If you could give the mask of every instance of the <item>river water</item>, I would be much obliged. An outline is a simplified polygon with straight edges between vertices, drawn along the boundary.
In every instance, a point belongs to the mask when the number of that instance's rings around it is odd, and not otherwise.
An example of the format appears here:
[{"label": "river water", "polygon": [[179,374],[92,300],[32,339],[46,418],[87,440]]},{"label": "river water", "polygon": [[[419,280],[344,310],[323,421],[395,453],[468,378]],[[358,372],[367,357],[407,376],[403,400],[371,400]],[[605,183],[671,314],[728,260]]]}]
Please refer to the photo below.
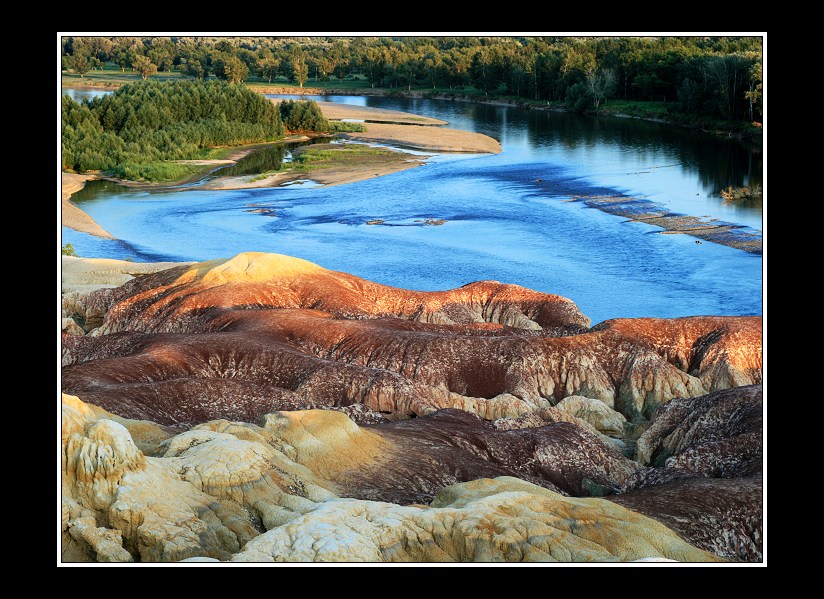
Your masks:
[{"label": "river water", "polygon": [[[595,323],[615,317],[761,314],[762,257],[682,235],[660,234],[659,228],[613,216],[568,200],[575,195],[621,194],[650,199],[673,211],[696,216],[707,216],[761,230],[761,207],[726,207],[718,193],[724,186],[762,183],[762,152],[736,142],[670,126],[628,119],[592,117],[450,101],[340,96],[315,98],[412,112],[449,121],[449,126],[487,134],[501,141],[504,151],[498,155],[438,155],[421,167],[352,184],[330,187],[292,186],[274,189],[215,191],[189,189],[159,193],[129,189],[102,181],[92,183],[72,198],[118,241],[104,240],[63,228],[63,243],[71,242],[79,255],[138,260],[199,260],[230,256],[244,250],[285,253],[388,285],[421,290],[447,289],[487,278],[572,298]],[[446,219],[442,226],[424,226],[423,219]],[[365,225],[374,218],[386,221],[381,225]]]}]

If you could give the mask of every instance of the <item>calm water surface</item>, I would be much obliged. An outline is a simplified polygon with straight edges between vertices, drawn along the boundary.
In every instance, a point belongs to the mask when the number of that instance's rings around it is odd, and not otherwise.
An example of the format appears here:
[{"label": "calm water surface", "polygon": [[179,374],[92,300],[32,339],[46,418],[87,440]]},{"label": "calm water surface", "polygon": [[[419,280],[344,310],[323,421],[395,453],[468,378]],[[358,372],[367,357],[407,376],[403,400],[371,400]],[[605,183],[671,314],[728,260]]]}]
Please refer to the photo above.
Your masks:
[{"label": "calm water surface", "polygon": [[[761,230],[761,208],[726,207],[717,192],[725,186],[761,183],[761,151],[697,132],[629,119],[598,118],[447,101],[340,96],[318,99],[409,111],[450,121],[450,127],[481,132],[500,140],[505,151],[498,155],[438,155],[424,166],[362,182],[332,187],[217,191],[187,190],[159,193],[128,189],[103,181],[93,182],[72,198],[119,241],[103,240],[63,228],[63,243],[72,242],[79,255],[150,260],[203,260],[250,250],[286,253],[389,285],[422,290],[449,289],[475,280],[492,279],[571,297],[595,323],[611,317],[761,314],[761,257],[681,235],[661,235],[658,228],[616,217],[568,200],[572,195],[621,194],[651,199],[678,213],[711,217]],[[447,219],[443,226],[422,226],[416,219]],[[366,226],[370,219],[383,219],[386,225]]]}]

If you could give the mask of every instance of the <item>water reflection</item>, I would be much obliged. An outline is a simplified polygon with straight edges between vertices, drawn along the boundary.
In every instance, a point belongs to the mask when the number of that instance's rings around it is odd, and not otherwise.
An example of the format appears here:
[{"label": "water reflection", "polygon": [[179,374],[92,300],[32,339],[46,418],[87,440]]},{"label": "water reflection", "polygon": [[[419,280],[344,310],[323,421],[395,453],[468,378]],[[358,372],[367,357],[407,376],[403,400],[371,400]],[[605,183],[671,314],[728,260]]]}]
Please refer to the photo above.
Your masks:
[{"label": "water reflection", "polygon": [[212,174],[215,176],[236,176],[263,173],[267,171],[280,170],[284,159],[289,154],[291,150],[301,144],[279,144],[260,149],[253,152],[241,159],[235,165],[219,169]]},{"label": "water reflection", "polygon": [[90,89],[68,88],[62,88],[62,94],[67,95],[75,101],[80,102],[109,94],[111,91],[100,89]]}]

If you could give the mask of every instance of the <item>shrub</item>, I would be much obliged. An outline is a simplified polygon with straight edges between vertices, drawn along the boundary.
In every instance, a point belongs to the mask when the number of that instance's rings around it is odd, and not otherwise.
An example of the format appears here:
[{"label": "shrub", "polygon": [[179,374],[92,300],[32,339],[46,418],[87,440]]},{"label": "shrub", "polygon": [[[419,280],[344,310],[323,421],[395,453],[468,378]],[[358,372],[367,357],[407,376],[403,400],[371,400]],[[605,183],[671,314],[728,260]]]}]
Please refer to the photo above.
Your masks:
[{"label": "shrub", "polygon": [[330,130],[330,123],[323,115],[320,108],[316,102],[312,101],[299,101],[285,100],[280,103],[279,107],[281,119],[287,130],[292,131],[304,131],[325,132]]},{"label": "shrub", "polygon": [[364,123],[335,121],[329,121],[330,128],[329,132],[366,132],[367,129]]}]

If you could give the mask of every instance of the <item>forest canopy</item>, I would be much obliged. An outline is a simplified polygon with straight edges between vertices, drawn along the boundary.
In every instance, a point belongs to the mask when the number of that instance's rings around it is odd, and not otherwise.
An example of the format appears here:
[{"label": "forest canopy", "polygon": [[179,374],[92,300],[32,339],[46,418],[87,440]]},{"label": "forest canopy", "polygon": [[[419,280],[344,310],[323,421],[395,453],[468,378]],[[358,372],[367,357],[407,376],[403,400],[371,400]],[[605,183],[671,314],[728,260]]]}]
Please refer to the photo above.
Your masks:
[{"label": "forest canopy", "polygon": [[[284,126],[279,107],[247,87],[222,81],[186,80],[163,82],[149,80],[123,86],[113,93],[80,103],[64,95],[62,99],[62,159],[64,168],[78,171],[101,170],[123,178],[154,180],[165,177],[170,168],[157,165],[161,161],[203,158],[204,150],[218,146],[230,146],[278,140],[284,136]],[[328,124],[322,117],[305,123],[303,130],[319,131],[328,130]],[[301,114],[320,114],[315,102],[299,102]]]},{"label": "forest canopy", "polygon": [[144,79],[156,71],[171,72],[198,79],[213,77],[230,82],[287,80],[301,87],[308,81],[327,82],[361,81],[367,86],[409,91],[413,88],[520,98],[530,101],[564,102],[575,111],[595,109],[612,99],[665,102],[673,112],[729,120],[760,121],[762,112],[762,37],[451,37],[63,37],[63,68],[80,76],[107,63],[138,72]]}]

